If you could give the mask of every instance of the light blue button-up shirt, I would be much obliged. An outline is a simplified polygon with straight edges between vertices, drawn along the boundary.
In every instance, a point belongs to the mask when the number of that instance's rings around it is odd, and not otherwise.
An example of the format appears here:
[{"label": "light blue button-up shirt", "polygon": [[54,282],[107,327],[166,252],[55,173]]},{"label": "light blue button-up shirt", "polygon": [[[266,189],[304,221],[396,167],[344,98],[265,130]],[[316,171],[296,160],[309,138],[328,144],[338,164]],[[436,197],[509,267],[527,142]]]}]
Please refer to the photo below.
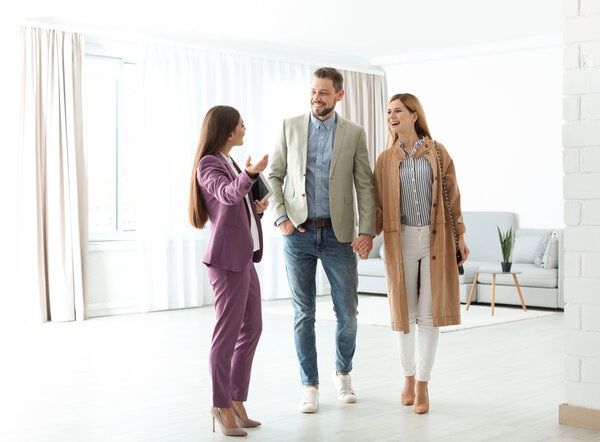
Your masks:
[{"label": "light blue button-up shirt", "polygon": [[307,165],[307,169],[305,186],[306,190],[308,210],[308,218],[330,218],[329,199],[329,174],[332,156],[337,118],[335,113],[329,119],[322,121],[316,118],[311,114],[310,118],[308,140]]}]

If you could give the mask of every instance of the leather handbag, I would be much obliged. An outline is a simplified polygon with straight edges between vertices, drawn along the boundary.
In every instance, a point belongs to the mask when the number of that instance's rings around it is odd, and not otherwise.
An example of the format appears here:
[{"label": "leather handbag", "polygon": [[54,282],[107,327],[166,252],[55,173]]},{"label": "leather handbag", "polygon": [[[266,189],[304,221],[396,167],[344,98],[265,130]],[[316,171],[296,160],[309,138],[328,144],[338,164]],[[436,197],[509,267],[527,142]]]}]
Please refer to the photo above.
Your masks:
[{"label": "leather handbag", "polygon": [[[438,160],[444,195],[446,206],[449,214],[456,251],[456,256],[457,264],[462,260],[462,256],[458,246],[458,240],[457,236],[452,212],[448,195],[446,183],[445,178],[442,167],[441,157],[437,143],[434,139],[434,143]],[[464,275],[464,269],[462,265],[458,265],[458,271],[459,275]]]}]

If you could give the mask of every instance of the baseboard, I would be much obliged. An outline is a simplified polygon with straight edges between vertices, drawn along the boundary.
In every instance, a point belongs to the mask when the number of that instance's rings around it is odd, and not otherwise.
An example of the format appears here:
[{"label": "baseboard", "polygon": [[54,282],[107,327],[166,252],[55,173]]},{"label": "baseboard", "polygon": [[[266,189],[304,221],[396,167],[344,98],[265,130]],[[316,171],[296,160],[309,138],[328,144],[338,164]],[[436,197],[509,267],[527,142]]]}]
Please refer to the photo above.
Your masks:
[{"label": "baseboard", "polygon": [[561,424],[595,430],[600,430],[600,410],[581,407],[565,404],[561,404],[559,407],[559,423]]}]

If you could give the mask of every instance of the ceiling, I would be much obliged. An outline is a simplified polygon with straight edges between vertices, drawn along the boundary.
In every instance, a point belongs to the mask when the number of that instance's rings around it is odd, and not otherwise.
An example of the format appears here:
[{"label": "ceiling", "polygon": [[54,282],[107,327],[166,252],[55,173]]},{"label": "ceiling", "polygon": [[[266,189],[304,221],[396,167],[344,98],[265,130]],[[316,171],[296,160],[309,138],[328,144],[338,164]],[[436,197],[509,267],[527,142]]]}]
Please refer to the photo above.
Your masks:
[{"label": "ceiling", "polygon": [[77,31],[117,39],[168,39],[227,47],[295,58],[322,60],[359,66],[379,66],[400,54],[436,51],[467,46],[493,44],[509,40],[524,40],[561,35],[563,23],[562,0],[304,0],[300,1],[280,0],[172,0],[166,1],[106,0],[92,3],[80,0],[24,0],[15,6],[22,18],[72,28]]}]

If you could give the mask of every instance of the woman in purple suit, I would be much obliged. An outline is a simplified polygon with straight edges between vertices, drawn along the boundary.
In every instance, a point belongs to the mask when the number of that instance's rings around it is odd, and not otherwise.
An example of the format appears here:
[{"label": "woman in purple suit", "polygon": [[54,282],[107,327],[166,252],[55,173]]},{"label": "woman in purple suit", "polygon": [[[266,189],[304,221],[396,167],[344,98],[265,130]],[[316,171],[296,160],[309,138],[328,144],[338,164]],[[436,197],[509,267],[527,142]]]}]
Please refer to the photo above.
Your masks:
[{"label": "woman in purple suit", "polygon": [[233,147],[242,145],[246,129],[238,110],[228,106],[215,106],[208,111],[204,120],[194,161],[190,190],[189,213],[190,223],[200,230],[210,221],[211,234],[203,262],[206,266],[208,276],[214,291],[215,299],[216,322],[213,333],[209,362],[213,391],[213,405],[211,409],[213,424],[217,421],[223,434],[230,436],[246,436],[245,428],[257,426],[261,423],[248,418],[244,405],[247,399],[253,358],[262,330],[261,296],[259,281],[254,264],[262,259],[262,231],[260,219],[269,204],[256,198],[258,174],[267,167],[268,156],[253,164],[248,156],[242,171],[229,155]]}]

